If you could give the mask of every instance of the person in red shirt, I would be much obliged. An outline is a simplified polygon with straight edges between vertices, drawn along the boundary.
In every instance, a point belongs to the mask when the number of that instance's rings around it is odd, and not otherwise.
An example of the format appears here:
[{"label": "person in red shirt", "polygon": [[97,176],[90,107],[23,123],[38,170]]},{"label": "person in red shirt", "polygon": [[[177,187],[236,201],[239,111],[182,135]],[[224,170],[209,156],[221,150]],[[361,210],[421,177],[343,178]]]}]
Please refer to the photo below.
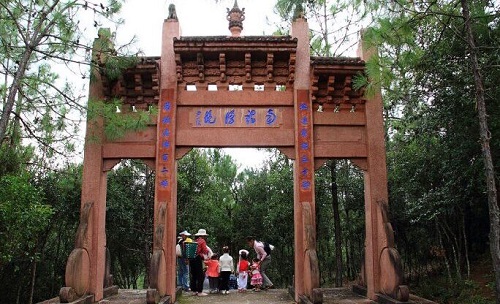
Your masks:
[{"label": "person in red shirt", "polygon": [[210,259],[204,261],[205,265],[207,265],[206,275],[208,276],[210,292],[208,293],[217,293],[219,289],[219,266],[218,255],[214,253]]},{"label": "person in red shirt", "polygon": [[197,246],[195,258],[190,260],[190,266],[191,278],[190,285],[191,289],[196,296],[205,296],[208,294],[203,292],[203,283],[205,278],[205,274],[203,270],[203,261],[210,258],[209,255],[209,250],[206,241],[208,235],[205,229],[199,229],[197,233],[195,234]]},{"label": "person in red shirt", "polygon": [[238,288],[238,292],[246,292],[247,288],[248,280],[249,265],[248,256],[249,252],[245,249],[241,249],[239,252],[239,259],[237,267],[238,276],[237,280]]}]

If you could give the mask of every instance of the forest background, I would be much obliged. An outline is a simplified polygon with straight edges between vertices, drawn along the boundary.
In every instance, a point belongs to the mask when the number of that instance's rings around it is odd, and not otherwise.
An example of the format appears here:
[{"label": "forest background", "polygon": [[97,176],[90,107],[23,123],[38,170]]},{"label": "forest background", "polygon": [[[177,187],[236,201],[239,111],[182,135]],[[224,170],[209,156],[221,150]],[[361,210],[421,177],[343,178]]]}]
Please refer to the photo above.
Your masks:
[{"label": "forest background", "polygon": [[[367,43],[378,48],[380,55],[366,65],[369,78],[357,80],[357,85],[383,90],[389,186],[390,219],[395,232],[396,245],[402,257],[406,282],[414,293],[441,303],[499,303],[498,265],[498,243],[497,160],[500,152],[499,79],[499,3],[492,1],[395,1],[384,3],[374,1],[278,0],[275,8],[283,23],[276,24],[277,34],[287,33],[292,15],[299,13],[307,17],[311,27],[311,53],[315,56],[342,56],[357,40],[361,26],[370,28],[364,32]],[[86,37],[76,17],[86,12],[92,15],[95,28],[113,21],[120,8],[120,2],[41,0],[0,1],[0,57],[2,112],[0,120],[0,263],[1,303],[32,303],[56,296],[63,285],[66,261],[74,245],[74,236],[79,220],[82,165],[72,157],[78,146],[80,125],[88,109],[84,96],[75,95],[70,83],[61,84],[56,64],[65,64],[88,80],[90,67],[96,67],[89,55],[92,37]],[[194,232],[200,228],[208,229],[208,244],[216,251],[229,244],[233,256],[245,245],[244,236],[253,235],[276,246],[270,275],[277,286],[284,287],[291,284],[293,276],[293,162],[274,150],[260,167],[239,170],[234,160],[221,149],[192,150],[178,164],[178,229]],[[362,173],[346,160],[331,160],[316,172],[317,236],[322,287],[346,285],[356,280],[362,258],[364,237],[364,198]],[[107,216],[107,243],[111,254],[113,279],[122,288],[147,288],[151,249],[154,172],[138,161],[125,160],[108,175]],[[111,133],[122,133],[130,126],[116,113],[104,112]],[[133,55],[130,46],[116,49],[112,54],[128,58]],[[104,72],[120,70],[126,62],[118,60]]]}]

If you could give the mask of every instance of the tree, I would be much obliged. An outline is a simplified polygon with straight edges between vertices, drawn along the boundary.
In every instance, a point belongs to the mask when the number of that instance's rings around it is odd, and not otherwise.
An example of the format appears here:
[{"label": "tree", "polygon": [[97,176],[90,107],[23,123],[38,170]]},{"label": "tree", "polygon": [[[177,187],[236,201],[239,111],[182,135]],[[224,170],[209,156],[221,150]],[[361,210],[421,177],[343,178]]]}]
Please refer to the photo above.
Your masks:
[{"label": "tree", "polygon": [[149,264],[152,245],[152,218],[154,201],[153,176],[145,164],[135,161],[122,161],[120,165],[110,173],[108,185],[107,212],[107,246],[110,251],[112,270],[116,284],[123,288],[143,288],[139,284],[142,279],[147,282]]},{"label": "tree", "polygon": [[[61,0],[39,1],[35,0],[0,1],[0,17],[2,24],[0,31],[1,50],[0,55],[1,68],[0,73],[5,78],[0,88],[3,104],[0,120],[0,145],[11,132],[9,125],[13,118],[26,133],[27,137],[37,141],[50,154],[56,151],[52,145],[56,140],[64,140],[74,135],[75,129],[79,122],[80,115],[72,115],[72,111],[79,111],[84,108],[79,102],[80,96],[72,96],[74,88],[63,82],[52,68],[53,65],[90,64],[91,42],[84,41],[85,25],[80,23],[80,17],[84,11],[92,12],[94,19],[94,26],[97,27],[102,17],[109,20],[121,7],[119,0],[111,0],[106,5],[84,0],[71,1]],[[71,145],[65,147],[72,149]],[[77,121],[71,123],[72,119]]]},{"label": "tree", "polygon": [[[238,241],[238,248],[246,248],[245,237],[251,235],[260,240],[266,241],[275,246],[272,256],[272,261],[268,274],[276,286],[286,286],[291,284],[294,270],[291,262],[294,258],[293,209],[294,204],[293,177],[293,163],[283,155],[276,151],[260,169],[247,169],[242,172],[239,179],[242,183],[238,185],[238,197],[234,214],[235,228],[234,234]],[[254,253],[250,250],[252,258]]]},{"label": "tree", "polygon": [[353,48],[358,42],[358,33],[361,28],[370,24],[371,19],[367,17],[367,3],[363,3],[356,1],[304,0],[278,0],[275,7],[277,12],[280,16],[288,25],[297,17],[301,15],[307,19],[310,27],[311,37],[311,52],[316,56],[341,56],[353,52]]},{"label": "tree", "polygon": [[[9,273],[19,278],[15,286],[14,290],[25,291],[24,296],[20,294],[10,294],[2,295],[2,297],[13,296],[9,299],[17,299],[18,302],[22,296],[22,302],[32,303],[34,286],[34,281],[36,274],[36,267],[37,263],[40,258],[40,249],[43,245],[43,239],[37,238],[47,227],[53,210],[48,205],[44,204],[42,192],[33,185],[31,176],[26,173],[19,176],[5,175],[0,178],[0,196],[2,199],[0,204],[0,274],[5,275]],[[23,290],[22,285],[32,287],[27,290]],[[24,275],[27,273],[31,274],[28,276]]]},{"label": "tree", "polygon": [[[428,230],[433,236],[434,245],[446,251],[437,251],[447,265],[457,267],[456,276],[460,278],[464,265],[467,270],[470,245],[468,235],[481,236],[466,224],[473,225],[475,216],[480,216],[483,202],[489,206],[490,238],[491,253],[496,276],[497,298],[500,294],[498,264],[499,241],[498,210],[495,181],[496,171],[492,160],[490,143],[498,148],[498,142],[495,138],[499,131],[497,119],[490,119],[492,130],[488,128],[487,113],[498,113],[498,107],[491,97],[497,94],[498,69],[493,68],[498,62],[498,56],[495,50],[498,40],[498,8],[496,3],[469,1],[423,3],[394,2],[377,21],[378,25],[374,30],[368,31],[366,38],[379,48],[380,56],[367,64],[370,77],[384,89],[389,136],[396,160],[390,165],[396,167],[413,166],[406,173],[406,186],[401,186],[401,197],[394,196],[395,200],[407,205],[406,212],[411,212],[413,221],[430,220],[437,229]],[[486,176],[481,183],[477,183],[480,171]],[[419,150],[426,146],[427,151]]]},{"label": "tree", "polygon": [[[476,36],[472,28],[472,22],[471,13],[468,1],[461,0],[462,12],[464,19],[464,25],[471,67],[474,75],[475,99],[477,107],[480,130],[479,134],[484,164],[484,170],[487,188],[490,224],[490,248],[495,274],[496,303],[500,304],[500,213],[496,185],[496,174],[491,153],[490,142],[490,133],[488,125],[487,114],[485,99],[484,82],[479,62],[478,50],[476,46]],[[480,7],[479,13],[484,16],[484,8]]]}]

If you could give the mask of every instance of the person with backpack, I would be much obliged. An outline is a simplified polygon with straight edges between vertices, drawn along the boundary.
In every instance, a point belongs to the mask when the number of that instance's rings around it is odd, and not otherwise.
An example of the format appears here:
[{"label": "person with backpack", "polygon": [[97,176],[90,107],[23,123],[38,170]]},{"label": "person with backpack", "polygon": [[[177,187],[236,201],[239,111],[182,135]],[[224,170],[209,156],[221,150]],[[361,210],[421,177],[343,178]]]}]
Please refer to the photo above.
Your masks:
[{"label": "person with backpack", "polygon": [[185,243],[192,242],[192,239],[188,237],[192,235],[188,231],[184,230],[184,231],[180,232],[178,242],[176,246],[177,263],[178,269],[177,276],[178,274],[178,285],[185,291],[189,291],[189,260],[185,256]]},{"label": "person with backpack", "polygon": [[196,247],[196,254],[194,258],[190,260],[191,282],[191,290],[195,296],[207,296],[208,294],[203,292],[203,285],[205,278],[205,274],[203,270],[203,261],[209,259],[209,253],[210,251],[207,245],[206,239],[208,235],[205,229],[199,229],[197,233],[195,234],[197,246]]},{"label": "person with backpack", "polygon": [[273,246],[266,242],[259,241],[258,242],[254,236],[248,236],[246,239],[248,246],[253,248],[256,254],[256,258],[260,261],[258,262],[259,266],[260,272],[263,280],[261,288],[265,290],[275,288],[272,282],[267,275],[267,270],[271,262],[271,253]]}]

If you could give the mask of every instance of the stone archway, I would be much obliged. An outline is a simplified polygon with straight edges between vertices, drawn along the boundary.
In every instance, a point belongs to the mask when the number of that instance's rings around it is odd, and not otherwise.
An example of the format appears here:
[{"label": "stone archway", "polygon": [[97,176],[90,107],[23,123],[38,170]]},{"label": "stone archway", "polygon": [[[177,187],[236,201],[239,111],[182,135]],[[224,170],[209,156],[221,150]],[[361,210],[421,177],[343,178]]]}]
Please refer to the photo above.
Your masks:
[{"label": "stone archway", "polygon": [[[118,80],[111,82],[100,74],[91,82],[89,102],[117,97],[122,99],[126,108],[121,109],[124,115],[156,105],[160,112],[148,128],[115,141],[107,141],[102,130],[103,120],[88,124],[87,137],[95,140],[86,142],[82,194],[82,216],[74,254],[67,260],[66,283],[60,294],[92,295],[95,302],[102,299],[110,282],[106,266],[105,212],[106,198],[106,172],[122,158],[142,159],[156,170],[153,249],[150,279],[152,289],[148,291],[148,303],[167,295],[175,298],[175,250],[177,203],[177,160],[193,147],[277,147],[291,159],[295,159],[294,182],[295,302],[306,296],[316,303],[321,302],[316,244],[316,216],[314,190],[314,170],[329,158],[348,158],[363,170],[365,182],[366,249],[359,289],[373,300],[384,298],[407,301],[409,291],[403,285],[399,257],[394,247],[393,232],[387,217],[388,196],[381,94],[368,99],[352,86],[353,76],[364,71],[364,60],[372,54],[361,47],[360,58],[337,58],[311,57],[309,50],[309,28],[306,20],[299,18],[292,23],[291,36],[240,36],[245,13],[236,4],[228,13],[229,26],[232,36],[180,37],[180,25],[173,7],[163,25],[161,57],[143,57],[135,67],[127,69]],[[104,35],[95,43],[94,56],[99,62],[107,59],[100,52]]]}]

